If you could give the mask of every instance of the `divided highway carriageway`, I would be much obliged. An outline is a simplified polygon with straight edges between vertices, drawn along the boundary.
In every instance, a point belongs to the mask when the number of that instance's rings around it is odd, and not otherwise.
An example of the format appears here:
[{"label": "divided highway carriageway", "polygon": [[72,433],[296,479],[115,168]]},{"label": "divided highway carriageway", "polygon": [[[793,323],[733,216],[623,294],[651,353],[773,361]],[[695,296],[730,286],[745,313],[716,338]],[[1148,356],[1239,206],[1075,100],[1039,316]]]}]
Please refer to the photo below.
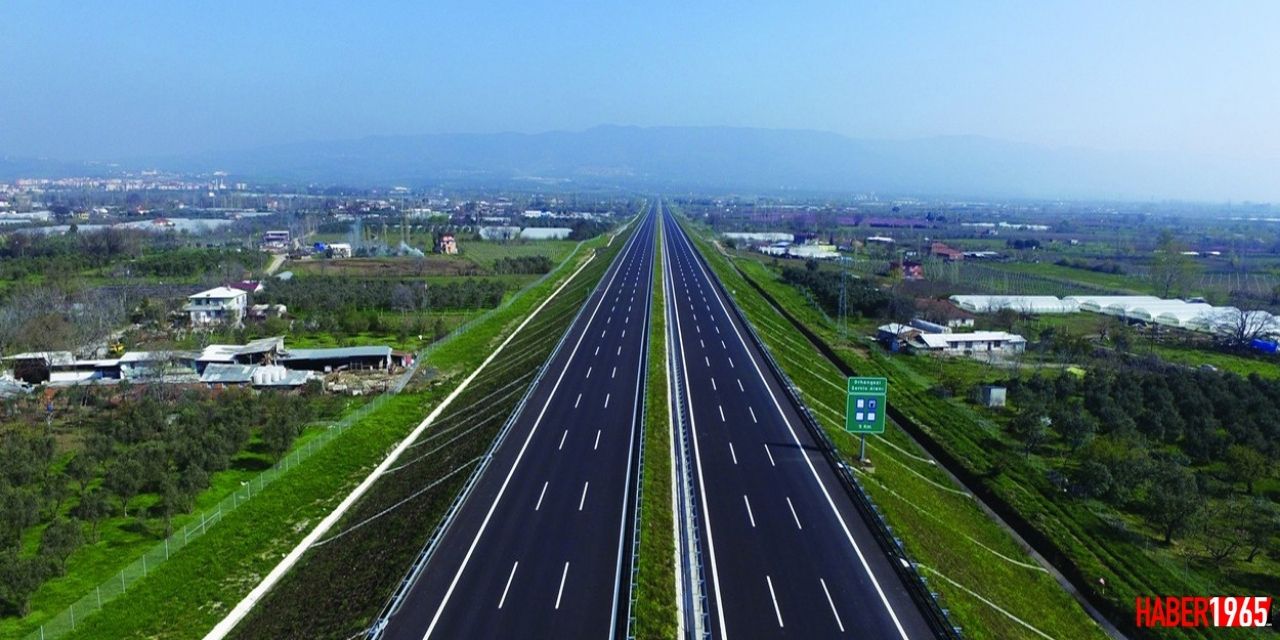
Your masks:
[{"label": "divided highway carriageway", "polygon": [[[439,638],[625,638],[627,629],[651,293],[654,286],[665,287],[670,377],[673,383],[679,486],[682,632],[686,637],[739,638],[926,638],[935,636],[834,471],[820,452],[785,391],[678,224],[658,203],[647,213],[580,314],[493,453],[492,458],[376,636],[396,640]],[[652,279],[658,225],[662,225],[663,276],[661,284]]]},{"label": "divided highway carriageway", "polygon": [[[689,430],[691,464],[677,464],[692,490],[698,540],[685,540],[684,549],[697,548],[701,558],[684,572],[691,587],[702,587],[704,632],[715,638],[927,638],[935,636],[886,556],[827,460],[821,454],[781,384],[759,352],[678,223],[669,215],[663,217],[664,256],[672,378],[678,382],[684,428]],[[686,599],[686,610],[696,607],[693,599]]]},{"label": "divided highway carriageway", "polygon": [[380,637],[397,640],[480,638],[611,638],[625,635],[629,592],[643,394],[657,217],[652,211],[638,221],[639,225],[581,312],[474,487],[443,534],[424,567],[390,617]]}]

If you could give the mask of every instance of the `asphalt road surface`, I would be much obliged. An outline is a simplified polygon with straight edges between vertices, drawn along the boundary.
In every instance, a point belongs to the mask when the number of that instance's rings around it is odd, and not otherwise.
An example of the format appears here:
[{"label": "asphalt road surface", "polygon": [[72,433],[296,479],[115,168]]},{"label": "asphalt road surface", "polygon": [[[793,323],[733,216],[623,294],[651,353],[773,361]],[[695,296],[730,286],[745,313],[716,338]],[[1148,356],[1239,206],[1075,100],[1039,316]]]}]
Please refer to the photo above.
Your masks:
[{"label": "asphalt road surface", "polygon": [[624,634],[629,594],[631,544],[636,495],[642,379],[646,372],[647,339],[657,215],[650,212],[615,259],[515,422],[400,607],[390,619],[382,637],[398,640],[433,638],[614,638]]},{"label": "asphalt road surface", "polygon": [[685,419],[692,434],[694,478],[711,634],[716,638],[930,638],[932,633],[834,472],[817,448],[785,392],[713,283],[711,272],[697,259],[688,238],[670,216],[663,216],[668,305],[674,305],[675,321],[667,323],[675,346],[673,364],[686,391]]}]

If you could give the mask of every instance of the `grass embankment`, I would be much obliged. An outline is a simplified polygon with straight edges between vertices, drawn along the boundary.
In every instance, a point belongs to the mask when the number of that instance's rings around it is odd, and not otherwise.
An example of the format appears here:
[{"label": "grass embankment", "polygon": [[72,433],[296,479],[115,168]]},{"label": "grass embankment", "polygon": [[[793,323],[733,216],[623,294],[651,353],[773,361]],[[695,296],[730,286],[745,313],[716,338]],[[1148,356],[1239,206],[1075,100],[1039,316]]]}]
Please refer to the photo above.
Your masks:
[{"label": "grass embankment", "polygon": [[[598,256],[557,294],[472,382],[328,534],[327,541],[311,548],[299,563],[231,634],[235,638],[349,638],[368,628],[424,545],[530,385],[534,378],[624,243],[616,240],[609,248],[597,243]],[[466,353],[438,354],[438,362],[465,361],[465,357],[487,357],[499,343],[497,338],[471,342]],[[533,311],[531,306],[511,322],[521,321]],[[549,298],[545,291],[533,297],[539,303]]]},{"label": "grass embankment", "polygon": [[[570,274],[590,252],[583,251],[579,258],[561,265],[553,275],[460,334],[441,343],[424,364],[437,368],[437,377],[391,399],[301,465],[272,484],[149,575],[147,579],[77,626],[72,638],[106,638],[147,637],[186,638],[202,636],[234,603],[238,602],[317,521],[329,512],[444,396]],[[603,247],[606,237],[584,243],[586,248]]]},{"label": "grass embankment", "polygon": [[[650,336],[646,388],[646,421],[638,578],[634,609],[636,638],[643,640],[657,640],[676,637],[678,627],[675,585],[675,543],[673,526],[671,436],[666,369],[666,338],[662,254],[658,252],[654,264]],[[662,232],[658,229],[658,243]]]},{"label": "grass embankment", "polygon": [[[1074,600],[1019,546],[1015,539],[983,512],[970,495],[955,485],[899,427],[891,425],[883,436],[868,439],[868,455],[876,466],[859,477],[914,560],[919,561],[931,588],[937,591],[955,623],[963,627],[966,638],[1041,638],[1019,621],[1025,622],[1054,638],[1101,638],[1105,635]],[[858,441],[843,431],[844,375],[800,334],[706,241],[694,237],[700,249],[733,296],[846,459],[856,461]],[[777,281],[762,263],[744,261],[743,267],[800,320],[832,331],[824,317],[795,290]],[[891,401],[904,406],[896,378],[891,385]]]}]

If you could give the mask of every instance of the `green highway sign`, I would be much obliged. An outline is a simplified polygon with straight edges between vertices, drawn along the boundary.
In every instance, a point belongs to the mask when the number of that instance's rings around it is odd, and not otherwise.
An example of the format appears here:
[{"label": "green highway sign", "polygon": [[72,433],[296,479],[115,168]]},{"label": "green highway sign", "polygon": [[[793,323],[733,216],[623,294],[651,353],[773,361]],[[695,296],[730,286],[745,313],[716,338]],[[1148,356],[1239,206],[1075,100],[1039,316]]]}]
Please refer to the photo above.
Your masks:
[{"label": "green highway sign", "polygon": [[847,382],[846,423],[845,428],[847,432],[855,434],[879,434],[885,431],[885,411],[887,407],[887,379],[882,377],[849,377]]}]

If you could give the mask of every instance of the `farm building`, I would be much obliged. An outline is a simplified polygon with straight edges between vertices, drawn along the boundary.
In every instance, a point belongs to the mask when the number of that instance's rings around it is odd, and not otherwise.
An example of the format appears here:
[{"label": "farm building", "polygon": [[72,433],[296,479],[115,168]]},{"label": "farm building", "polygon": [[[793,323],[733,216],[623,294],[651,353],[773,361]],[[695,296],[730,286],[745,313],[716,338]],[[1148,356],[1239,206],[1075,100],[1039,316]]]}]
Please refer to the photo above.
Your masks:
[{"label": "farm building", "polygon": [[412,355],[396,352],[387,346],[362,346],[354,347],[306,349],[289,349],[281,355],[278,361],[291,369],[314,371],[330,371],[360,369],[388,369],[394,366],[405,366],[412,363]]},{"label": "farm building", "polygon": [[981,353],[1018,353],[1025,350],[1026,340],[1022,336],[1001,331],[979,331],[970,333],[921,333],[909,343],[911,347],[919,351],[949,355],[971,355]]}]

